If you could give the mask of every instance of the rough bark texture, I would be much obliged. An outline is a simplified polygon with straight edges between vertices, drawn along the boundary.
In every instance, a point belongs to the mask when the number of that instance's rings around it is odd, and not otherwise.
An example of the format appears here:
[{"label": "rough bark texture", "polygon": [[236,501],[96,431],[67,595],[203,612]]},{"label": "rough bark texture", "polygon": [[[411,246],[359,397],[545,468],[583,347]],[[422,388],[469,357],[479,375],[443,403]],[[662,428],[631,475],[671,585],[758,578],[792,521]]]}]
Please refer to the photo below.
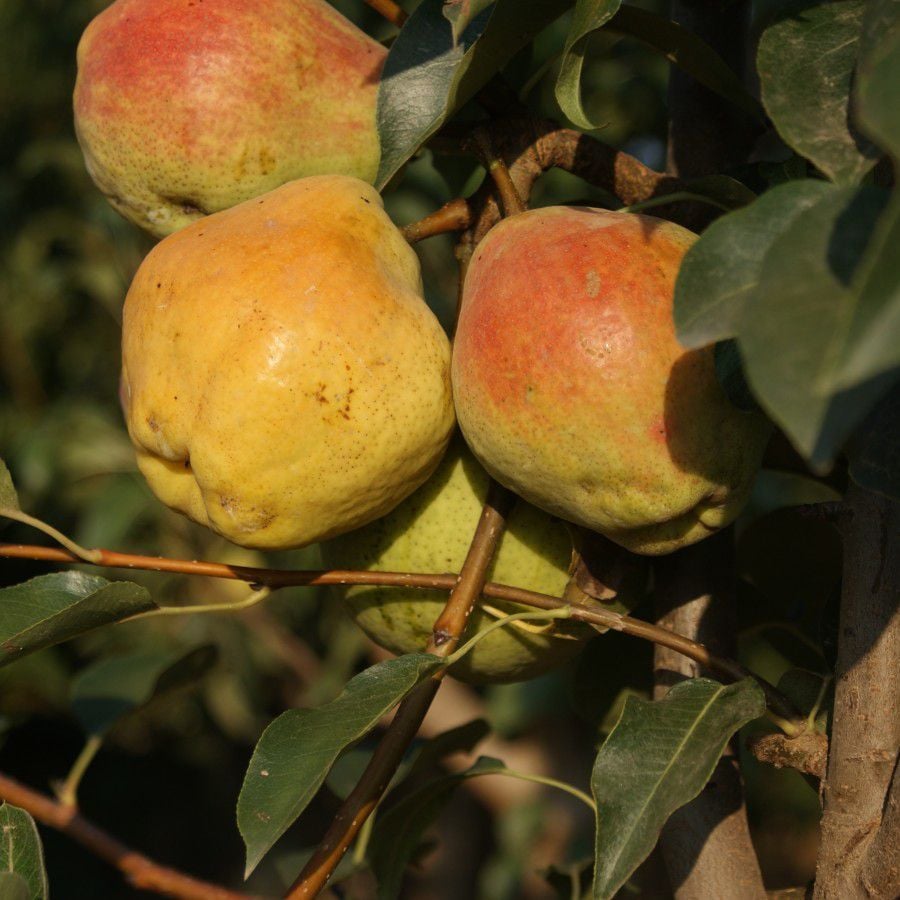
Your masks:
[{"label": "rough bark texture", "polygon": [[[749,833],[743,797],[743,785],[733,752],[726,751],[704,791],[670,818],[662,832],[660,846],[675,897],[680,900],[761,900],[766,896],[758,864]],[[733,639],[736,629],[732,543],[731,529],[657,562],[657,622],[706,644],[716,652],[733,652]],[[662,697],[675,682],[707,674],[694,662],[659,645],[655,649],[655,697]]]},{"label": "rough bark texture", "polygon": [[818,900],[893,900],[900,895],[900,776],[897,771],[900,748],[900,504],[851,485],[846,498],[849,515],[843,517],[844,565],[832,734],[824,793],[821,847],[814,897]]}]

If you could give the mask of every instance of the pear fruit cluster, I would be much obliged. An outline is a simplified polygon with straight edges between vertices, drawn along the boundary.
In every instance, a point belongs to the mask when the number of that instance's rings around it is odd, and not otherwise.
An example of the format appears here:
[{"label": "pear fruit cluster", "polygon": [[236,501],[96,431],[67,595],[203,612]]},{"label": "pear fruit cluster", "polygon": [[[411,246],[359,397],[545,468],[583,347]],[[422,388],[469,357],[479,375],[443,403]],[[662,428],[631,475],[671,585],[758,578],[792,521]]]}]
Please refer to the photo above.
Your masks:
[{"label": "pear fruit cluster", "polygon": [[[454,348],[425,301],[417,257],[386,213],[373,181],[380,156],[375,121],[376,91],[385,51],[321,0],[117,0],[90,25],[80,44],[75,122],[90,173],[120,213],[163,239],[141,264],[124,303],[121,399],[140,469],[161,501],[245,548],[286,549],[319,542],[331,567],[396,571],[459,572],[492,477],[519,495],[488,579],[558,596],[565,589],[571,557],[570,523],[599,533],[635,553],[656,556],[695,543],[733,520],[746,500],[770,430],[764,417],[733,408],[716,379],[712,348],[685,352],[675,338],[672,309],[675,278],[694,234],[651,216],[560,206],[521,213],[501,222],[481,241],[467,270]],[[475,682],[528,679],[572,657],[591,632],[580,625],[546,620],[496,628],[453,668],[458,677]],[[349,612],[374,641],[397,653],[423,649],[446,597],[433,592],[357,586],[342,590]],[[481,598],[465,638],[518,607]],[[640,589],[617,596],[612,608],[626,610],[640,598]],[[445,455],[457,421],[462,432]]]}]

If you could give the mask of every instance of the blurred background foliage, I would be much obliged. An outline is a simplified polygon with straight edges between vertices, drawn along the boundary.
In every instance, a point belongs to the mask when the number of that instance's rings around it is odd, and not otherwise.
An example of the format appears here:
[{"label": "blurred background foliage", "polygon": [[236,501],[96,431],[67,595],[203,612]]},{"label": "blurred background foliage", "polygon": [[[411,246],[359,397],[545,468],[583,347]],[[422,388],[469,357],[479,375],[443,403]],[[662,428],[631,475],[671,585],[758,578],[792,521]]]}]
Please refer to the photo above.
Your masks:
[{"label": "blurred background foliage", "polygon": [[[141,553],[304,568],[318,565],[317,549],[266,556],[239,549],[162,507],[137,474],[117,402],[121,304],[132,274],[152,241],[114,213],[89,179],[73,134],[71,107],[77,38],[104,0],[3,0],[0,13],[0,455],[10,466],[24,508],[65,530],[83,544]],[[230,886],[240,887],[243,856],[233,808],[249,754],[264,725],[287,706],[322,703],[377,655],[322,590],[284,590],[264,607],[236,616],[218,615],[122,625],[34,655],[0,671],[0,769],[43,790],[65,774],[84,741],[69,704],[72,678],[94,659],[136,649],[190,647],[209,642],[219,647],[219,662],[196,687],[171,694],[115,728],[83,782],[80,797],[85,813],[123,840],[167,863]],[[784,506],[797,498],[820,499],[832,490],[797,474],[764,473],[737,533],[742,595],[742,660],[775,682],[791,666],[826,672],[822,628],[840,578],[837,536],[829,524],[805,520]],[[477,690],[449,683],[428,722],[432,733],[479,716],[491,722],[495,737],[478,749],[525,770],[538,770],[586,786],[594,746],[613,721],[627,691],[649,692],[651,648],[617,634],[596,638],[577,664],[530,683]],[[437,844],[409,885],[407,897],[556,897],[539,870],[558,865],[550,881],[565,884],[591,845],[591,824],[568,796],[500,779],[478,779],[478,786],[460,791],[441,821]],[[586,102],[607,124],[599,136],[659,168],[664,160],[666,63],[637,42],[595,36],[583,77]],[[753,829],[770,887],[800,884],[813,874],[818,806],[814,790],[797,774],[760,767],[744,754]],[[400,224],[420,218],[481,180],[474,163],[425,153],[412,162],[386,198],[389,211]],[[59,900],[138,897],[116,873],[54,833],[43,829],[53,894]],[[561,118],[551,90],[568,21],[564,17],[510,64],[507,75],[540,114]],[[313,844],[337,806],[336,794],[325,791],[248,884],[248,890],[277,893],[295,875],[303,848]],[[456,277],[451,238],[439,237],[419,246],[429,300],[446,324],[455,305]],[[162,603],[240,599],[247,591],[240,585],[129,572]],[[535,204],[604,199],[601,193],[562,172],[541,179]],[[622,896],[667,897],[652,858]],[[378,38],[392,31],[358,0],[341,0],[337,6]],[[48,571],[42,564],[1,560],[0,586]],[[42,537],[19,525],[5,525],[2,540],[38,544]],[[371,885],[364,877],[344,885],[344,897],[370,897]]]}]

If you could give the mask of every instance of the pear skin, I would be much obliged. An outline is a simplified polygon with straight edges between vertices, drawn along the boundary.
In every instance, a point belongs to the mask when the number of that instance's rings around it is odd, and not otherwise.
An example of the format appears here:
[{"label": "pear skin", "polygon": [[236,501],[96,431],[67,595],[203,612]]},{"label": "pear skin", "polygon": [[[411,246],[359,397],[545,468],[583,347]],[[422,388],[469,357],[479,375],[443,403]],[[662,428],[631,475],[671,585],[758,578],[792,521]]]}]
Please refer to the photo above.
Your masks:
[{"label": "pear skin", "polygon": [[384,211],[379,194],[369,184],[347,176],[318,176],[292,182],[266,195],[194,223],[160,242],[142,263],[128,293],[124,307],[122,397],[128,427],[142,473],[161,501],[241,545],[260,549],[301,546],[358,527],[390,511],[427,479],[442,457],[454,423],[449,376],[450,342],[423,298],[418,258]]},{"label": "pear skin", "polygon": [[344,174],[374,181],[380,156],[375,116],[378,81],[387,51],[322,0],[218,0],[211,2],[176,0],[116,0],[91,22],[80,40],[74,102],[76,132],[93,179],[119,213],[160,238],[207,214],[228,208],[299,177],[322,174]]},{"label": "pear skin", "polygon": [[734,408],[716,380],[712,347],[687,352],[677,343],[672,317],[673,290],[681,260],[696,236],[680,226],[648,216],[585,208],[554,207],[534,210],[503,220],[479,243],[468,270],[453,356],[454,393],[460,427],[476,456],[496,479],[542,509],[600,533],[632,551],[652,555],[667,553],[706,537],[735,519],[747,498],[770,433],[766,418]]}]

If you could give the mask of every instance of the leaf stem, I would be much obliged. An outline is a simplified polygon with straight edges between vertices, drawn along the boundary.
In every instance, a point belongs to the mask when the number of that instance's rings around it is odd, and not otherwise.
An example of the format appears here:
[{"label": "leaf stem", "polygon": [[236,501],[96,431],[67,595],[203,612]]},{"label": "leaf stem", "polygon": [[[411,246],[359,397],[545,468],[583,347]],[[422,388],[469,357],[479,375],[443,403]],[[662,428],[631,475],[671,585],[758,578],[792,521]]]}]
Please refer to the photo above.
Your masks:
[{"label": "leaf stem", "polygon": [[85,548],[80,545],[49,524],[20,510],[11,508],[0,508],[0,516],[16,521],[34,528],[46,534],[75,555],[86,562],[99,565],[101,559],[100,551]]},{"label": "leaf stem", "polygon": [[591,796],[570,784],[550,777],[530,774],[509,769],[505,769],[501,771],[485,772],[482,777],[492,775],[508,776],[520,780],[540,784],[559,789],[575,797],[588,806],[596,814],[596,804]]},{"label": "leaf stem", "polygon": [[179,606],[167,606],[134,615],[121,621],[129,622],[150,617],[200,614],[241,611],[252,607],[266,599],[272,594],[273,588],[265,586],[254,591],[246,598],[238,602]]},{"label": "leaf stem", "polygon": [[553,611],[527,612],[516,613],[505,616],[482,629],[448,657],[448,666],[455,664],[478,643],[492,632],[497,629],[518,621],[541,620],[571,618],[572,612],[570,607],[566,606]]},{"label": "leaf stem", "polygon": [[69,771],[65,779],[56,791],[57,798],[62,805],[70,808],[77,809],[77,792],[82,778],[101,747],[103,742],[103,735],[90,735],[86,741],[81,751]]}]

